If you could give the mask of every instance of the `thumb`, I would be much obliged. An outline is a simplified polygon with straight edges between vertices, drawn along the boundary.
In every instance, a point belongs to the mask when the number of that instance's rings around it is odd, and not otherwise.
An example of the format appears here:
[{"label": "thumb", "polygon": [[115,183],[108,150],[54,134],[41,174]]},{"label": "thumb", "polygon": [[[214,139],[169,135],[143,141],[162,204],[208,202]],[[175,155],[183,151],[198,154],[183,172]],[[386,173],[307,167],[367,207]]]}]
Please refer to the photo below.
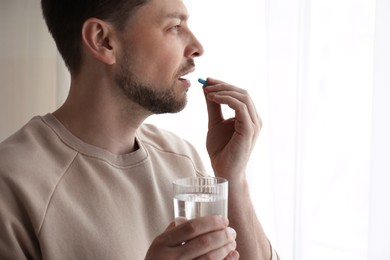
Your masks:
[{"label": "thumb", "polygon": [[174,228],[176,225],[175,221],[174,221],[170,223],[165,230],[166,231],[168,231]]},{"label": "thumb", "polygon": [[181,216],[175,218],[175,226],[179,225],[188,221],[189,220],[185,217],[179,217]]}]

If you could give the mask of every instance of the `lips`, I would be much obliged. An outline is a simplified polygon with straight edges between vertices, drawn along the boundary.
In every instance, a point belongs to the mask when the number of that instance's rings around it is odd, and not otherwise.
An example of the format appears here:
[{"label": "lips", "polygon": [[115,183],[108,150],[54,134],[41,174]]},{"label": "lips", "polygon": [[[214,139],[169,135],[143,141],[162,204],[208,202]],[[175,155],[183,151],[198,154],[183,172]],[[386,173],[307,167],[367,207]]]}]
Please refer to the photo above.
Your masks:
[{"label": "lips", "polygon": [[192,67],[188,70],[186,70],[182,73],[181,74],[179,78],[177,79],[182,80],[189,80],[185,77],[187,77],[187,75],[195,71],[195,67]]},{"label": "lips", "polygon": [[190,88],[191,84],[191,82],[187,77],[187,75],[194,71],[194,68],[193,68],[189,71],[187,71],[182,74],[178,79],[182,85],[186,90],[186,91]]},{"label": "lips", "polygon": [[178,79],[181,81],[189,80],[186,78],[185,77],[186,75],[183,76]]}]

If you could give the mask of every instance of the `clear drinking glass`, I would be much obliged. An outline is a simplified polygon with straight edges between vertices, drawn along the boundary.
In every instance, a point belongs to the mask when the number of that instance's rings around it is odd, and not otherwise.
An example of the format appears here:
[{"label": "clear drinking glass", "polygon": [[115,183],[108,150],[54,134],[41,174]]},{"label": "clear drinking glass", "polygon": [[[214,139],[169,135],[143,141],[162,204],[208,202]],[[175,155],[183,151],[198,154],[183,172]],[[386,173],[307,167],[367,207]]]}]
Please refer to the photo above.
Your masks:
[{"label": "clear drinking glass", "polygon": [[188,178],[179,179],[173,182],[174,200],[174,214],[176,220],[182,217],[189,219],[210,215],[221,215],[227,217],[228,205],[228,182],[226,179],[217,177],[186,177]]}]

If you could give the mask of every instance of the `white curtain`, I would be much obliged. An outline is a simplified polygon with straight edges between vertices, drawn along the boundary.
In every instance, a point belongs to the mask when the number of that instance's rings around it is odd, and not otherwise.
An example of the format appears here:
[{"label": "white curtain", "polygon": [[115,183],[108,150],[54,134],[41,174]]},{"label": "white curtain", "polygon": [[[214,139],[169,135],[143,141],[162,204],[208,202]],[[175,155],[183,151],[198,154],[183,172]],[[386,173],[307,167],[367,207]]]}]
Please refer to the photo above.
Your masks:
[{"label": "white curtain", "polygon": [[[274,152],[273,158],[284,157],[288,164],[279,164],[275,159],[275,166],[271,169],[275,178],[274,187],[277,212],[277,221],[283,223],[286,215],[294,219],[292,234],[286,233],[287,237],[283,236],[283,230],[278,229],[279,241],[282,240],[282,248],[292,259],[367,259],[368,192],[371,127],[372,65],[375,2],[347,0],[339,1],[325,1],[314,0],[306,1],[277,1],[269,1],[269,35],[271,75],[268,83],[274,102],[272,108],[280,114],[269,113],[274,116],[271,132],[277,129],[277,134],[272,134],[271,140],[276,140],[270,145],[278,147]],[[289,190],[288,194],[278,194],[279,183],[284,183],[285,189]],[[291,209],[287,210],[284,202],[290,197],[293,201]],[[290,144],[283,154],[278,153],[286,143]],[[287,104],[284,109],[279,108],[283,104]],[[286,99],[279,100],[284,94]]]},{"label": "white curtain", "polygon": [[370,203],[369,218],[369,248],[368,252],[370,260],[384,260],[390,259],[390,226],[389,222],[390,216],[390,205],[389,201],[390,195],[390,117],[390,30],[390,1],[386,0],[377,0],[376,15],[374,66],[373,103],[372,120],[372,141],[371,146],[372,150],[371,157],[370,186],[370,195],[369,199]]},{"label": "white curtain", "polygon": [[[198,148],[206,163],[208,159],[204,146],[207,124],[207,114],[200,85],[195,81],[199,77],[216,77],[249,90],[265,124],[248,168],[252,199],[266,232],[283,259],[305,260],[340,259],[390,260],[390,205],[387,201],[390,196],[390,137],[390,72],[390,0],[246,0],[241,2],[230,0],[186,0],[191,15],[190,24],[207,51],[198,61],[189,95],[189,105],[183,112],[175,115],[154,116],[146,121],[173,131],[191,141]],[[68,91],[69,77],[42,20],[38,0],[1,0],[0,5],[0,80],[0,141],[12,133],[34,115],[52,111],[62,103]],[[232,112],[226,109],[226,116],[232,116]]]}]

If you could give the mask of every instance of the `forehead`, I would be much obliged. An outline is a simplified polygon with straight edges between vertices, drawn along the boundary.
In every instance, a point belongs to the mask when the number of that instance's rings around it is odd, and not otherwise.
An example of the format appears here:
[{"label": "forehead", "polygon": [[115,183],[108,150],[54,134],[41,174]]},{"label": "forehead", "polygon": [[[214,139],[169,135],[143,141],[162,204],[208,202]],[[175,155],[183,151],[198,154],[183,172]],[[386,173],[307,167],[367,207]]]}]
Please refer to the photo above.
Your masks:
[{"label": "forehead", "polygon": [[150,0],[147,4],[143,5],[138,11],[139,16],[137,17],[143,19],[147,18],[155,20],[161,20],[169,18],[179,18],[184,20],[188,18],[189,15],[186,7],[182,0]]}]

